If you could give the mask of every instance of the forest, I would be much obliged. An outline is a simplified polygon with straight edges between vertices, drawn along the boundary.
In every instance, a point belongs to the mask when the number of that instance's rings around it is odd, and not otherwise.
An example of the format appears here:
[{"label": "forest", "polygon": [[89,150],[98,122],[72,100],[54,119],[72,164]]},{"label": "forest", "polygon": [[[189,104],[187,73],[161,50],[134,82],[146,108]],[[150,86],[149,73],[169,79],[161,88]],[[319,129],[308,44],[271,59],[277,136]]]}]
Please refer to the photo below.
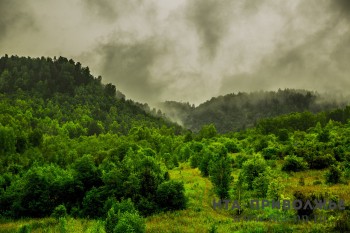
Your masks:
[{"label": "forest", "polygon": [[[101,77],[92,76],[89,69],[68,58],[32,58],[4,55],[0,60],[0,232],[189,232],[350,232],[350,197],[349,193],[350,167],[350,107],[344,102],[321,102],[318,93],[286,89],[275,92],[239,93],[215,98],[197,107],[187,103],[167,102],[163,112],[152,109],[147,105],[129,100],[112,83],[104,84]],[[250,200],[266,200],[278,202],[299,200],[304,209],[250,208]],[[238,200],[241,208],[232,210],[213,208],[213,200],[228,200]],[[299,218],[315,219],[321,216],[324,221],[294,221]],[[326,201],[324,208],[314,208],[318,201]],[[176,113],[183,125],[171,121]],[[283,218],[283,222],[272,219]],[[342,206],[334,209],[331,205]]]}]

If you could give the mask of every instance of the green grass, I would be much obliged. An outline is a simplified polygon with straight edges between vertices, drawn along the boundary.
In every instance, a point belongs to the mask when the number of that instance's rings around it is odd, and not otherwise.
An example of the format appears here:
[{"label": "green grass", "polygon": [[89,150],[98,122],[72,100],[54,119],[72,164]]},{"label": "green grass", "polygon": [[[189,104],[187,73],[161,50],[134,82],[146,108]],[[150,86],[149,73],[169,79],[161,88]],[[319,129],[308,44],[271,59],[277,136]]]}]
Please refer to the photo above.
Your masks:
[{"label": "green grass", "polygon": [[67,217],[66,221],[62,220],[52,219],[54,218],[30,219],[24,219],[13,221],[9,221],[3,220],[0,224],[0,233],[9,233],[20,232],[21,228],[28,228],[30,233],[66,233],[64,232],[71,233],[71,232],[78,233],[104,233],[104,227],[103,222],[96,220],[76,219]]}]

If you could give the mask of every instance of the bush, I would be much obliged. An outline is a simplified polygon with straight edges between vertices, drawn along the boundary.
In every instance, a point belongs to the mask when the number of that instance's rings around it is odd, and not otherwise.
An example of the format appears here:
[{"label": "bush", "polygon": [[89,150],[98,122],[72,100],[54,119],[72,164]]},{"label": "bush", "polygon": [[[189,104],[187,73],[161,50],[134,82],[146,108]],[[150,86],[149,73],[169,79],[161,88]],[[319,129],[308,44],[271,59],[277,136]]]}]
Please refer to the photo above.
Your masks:
[{"label": "bush", "polygon": [[107,213],[107,217],[105,221],[105,229],[106,233],[113,233],[115,227],[118,221],[118,212],[115,211],[114,207],[112,207]]},{"label": "bush", "polygon": [[31,231],[31,229],[29,225],[23,225],[18,231],[18,233],[30,233]]},{"label": "bush", "polygon": [[114,207],[117,212],[120,211],[122,213],[126,212],[133,213],[137,213],[137,211],[134,204],[131,200],[132,199],[125,199],[127,200],[123,200],[120,202],[115,203]]},{"label": "bush", "polygon": [[219,197],[220,199],[229,198],[229,193],[230,185],[233,179],[231,175],[232,169],[232,163],[231,159],[226,156],[222,156],[222,157],[211,160],[209,166],[210,179],[213,185],[214,191]]},{"label": "bush", "polygon": [[263,137],[259,138],[259,139],[255,141],[253,147],[254,145],[255,152],[258,152],[263,150],[263,149],[268,147],[268,140],[266,138]]},{"label": "bush", "polygon": [[288,140],[289,138],[289,133],[287,129],[280,129],[277,133],[277,138],[278,136],[279,141],[284,142]]},{"label": "bush", "polygon": [[305,209],[305,205],[308,199],[309,200],[313,203],[311,203],[312,206],[316,205],[310,200],[314,200],[315,199],[311,196],[307,196],[303,193],[299,191],[295,191],[293,195],[294,195],[295,199],[296,200],[300,200],[302,203],[302,208],[298,209],[297,211],[297,215],[301,216],[300,217],[304,215],[308,216],[312,216],[313,212],[313,209],[308,206]]},{"label": "bush", "polygon": [[267,194],[270,181],[270,179],[269,175],[264,172],[265,173],[261,173],[258,177],[254,179],[253,183],[253,187],[255,194],[255,196],[261,198],[265,198]]},{"label": "bush", "polygon": [[316,156],[314,157],[312,162],[310,168],[321,169],[326,168],[335,163],[336,161],[334,157],[330,154],[325,154],[327,155],[322,155]]},{"label": "bush", "polygon": [[248,189],[253,190],[253,183],[255,179],[267,169],[266,161],[259,155],[257,155],[243,163],[242,167],[242,171],[241,171],[244,182],[248,185]]},{"label": "bush", "polygon": [[206,149],[202,151],[201,156],[202,156],[198,167],[201,172],[201,175],[205,177],[209,176],[209,164],[210,160],[213,156],[210,150]]},{"label": "bush", "polygon": [[341,176],[342,175],[341,170],[337,167],[338,166],[332,165],[329,170],[325,175],[326,181],[326,183],[335,184],[340,182]]},{"label": "bush", "polygon": [[237,144],[233,141],[228,141],[224,143],[225,146],[228,152],[232,153],[236,153],[240,151],[240,149]]},{"label": "bush", "polygon": [[268,197],[274,200],[278,200],[280,197],[282,190],[284,187],[284,185],[279,182],[279,181],[275,179],[270,182],[268,186],[267,197]]},{"label": "bush", "polygon": [[190,164],[191,168],[195,168],[198,167],[201,161],[201,158],[199,153],[194,153],[190,158]]},{"label": "bush", "polygon": [[97,188],[93,187],[92,189],[85,193],[85,196],[82,202],[82,212],[83,216],[90,218],[93,218],[102,217],[104,214],[103,210],[104,204],[107,199],[106,193],[105,192],[102,187]]},{"label": "bush", "polygon": [[242,168],[243,163],[249,159],[249,156],[245,154],[240,153],[240,154],[237,155],[235,159],[235,163],[233,164],[237,164],[238,169],[239,168]]},{"label": "bush", "polygon": [[[22,182],[17,184],[21,187],[9,187],[9,191],[13,188],[18,190],[14,202],[17,204],[15,208],[13,204],[12,210],[16,216],[17,215],[36,217],[42,217],[51,215],[56,207],[62,203],[72,203],[74,194],[73,178],[70,172],[62,169],[55,165],[47,165],[40,167],[34,166],[27,171],[22,178]],[[16,185],[16,183],[12,183],[11,186]]]},{"label": "bush", "polygon": [[159,185],[157,189],[157,202],[160,207],[164,210],[173,210],[182,209],[186,208],[186,198],[184,194],[184,186],[182,182],[174,181],[166,181]]},{"label": "bush", "polygon": [[148,216],[158,211],[158,204],[154,201],[156,201],[155,198],[151,197],[142,197],[138,200],[137,204],[137,208],[142,216]]},{"label": "bush", "polygon": [[51,216],[57,219],[64,217],[67,215],[67,211],[65,206],[62,204],[58,206],[54,209],[54,210]]},{"label": "bush", "polygon": [[294,155],[288,155],[290,156],[286,156],[284,160],[285,160],[284,165],[283,163],[282,170],[285,171],[293,171],[295,172],[304,170],[308,168],[308,166],[307,162],[304,161],[303,158],[298,157]]},{"label": "bush", "polygon": [[313,182],[313,185],[319,185],[323,183],[319,180],[317,180]]},{"label": "bush", "polygon": [[[116,231],[117,226],[122,218],[126,216],[125,214],[127,213],[135,218],[136,215],[138,219],[143,219],[139,216],[138,212],[135,207],[133,202],[129,199],[125,200],[120,201],[122,202],[117,202],[113,199],[108,199],[105,204],[106,206],[108,205],[112,205],[108,212],[107,211],[107,216],[105,222],[105,229],[106,233],[120,232],[122,231]],[[128,229],[126,225],[122,223],[119,230],[126,229],[124,228]],[[137,232],[145,232],[143,231],[134,231]],[[133,232],[127,230],[125,232]],[[135,221],[139,223],[139,220]],[[133,229],[131,225],[130,230],[131,229]]]},{"label": "bush", "polygon": [[328,142],[330,139],[330,135],[328,130],[321,130],[323,131],[319,133],[317,137],[317,139],[321,142]]},{"label": "bush", "polygon": [[264,158],[264,159],[268,160],[272,159],[276,159],[277,158],[278,150],[277,148],[273,147],[266,147],[268,148],[264,148],[262,151],[262,154]]},{"label": "bush", "polygon": [[146,226],[143,218],[138,215],[139,214],[126,212],[122,214],[121,214],[118,222],[114,229],[113,233],[144,233],[146,230]]}]

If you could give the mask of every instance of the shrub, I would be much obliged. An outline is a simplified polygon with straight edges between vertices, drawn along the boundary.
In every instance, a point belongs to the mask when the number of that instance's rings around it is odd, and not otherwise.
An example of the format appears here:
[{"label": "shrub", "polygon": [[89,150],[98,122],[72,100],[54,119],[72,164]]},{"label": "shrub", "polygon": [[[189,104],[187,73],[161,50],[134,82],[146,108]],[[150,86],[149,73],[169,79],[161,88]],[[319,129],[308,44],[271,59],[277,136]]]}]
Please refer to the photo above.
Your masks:
[{"label": "shrub", "polygon": [[122,214],[121,214],[118,222],[114,229],[113,233],[144,233],[146,230],[144,219],[138,215],[139,214],[126,212]]},{"label": "shrub", "polygon": [[319,180],[315,180],[313,183],[313,185],[319,185],[323,183]]},{"label": "shrub", "polygon": [[57,219],[64,217],[67,215],[67,211],[65,206],[62,203],[61,205],[57,206],[52,213],[52,215],[51,216]]},{"label": "shrub", "polygon": [[266,147],[268,148],[264,148],[262,151],[262,152],[264,159],[268,160],[272,159],[276,159],[278,157],[276,156],[278,153],[278,149],[274,147]]},{"label": "shrub", "polygon": [[22,198],[16,201],[18,205],[13,210],[15,214],[33,217],[38,217],[49,216],[59,204],[73,202],[74,191],[73,182],[73,178],[70,172],[62,169],[55,165],[46,165],[41,167],[38,166],[34,166],[27,171],[22,180],[21,187],[17,188],[21,191],[17,194]]},{"label": "shrub", "polygon": [[237,164],[238,169],[239,168],[242,168],[243,163],[249,159],[249,156],[245,154],[240,153],[240,154],[237,155],[235,159],[235,163],[233,164]]},{"label": "shrub", "polygon": [[240,151],[239,147],[238,146],[235,142],[230,140],[230,141],[225,142],[224,144],[228,152],[232,153],[236,153]]},{"label": "shrub", "polygon": [[322,155],[316,156],[314,157],[311,165],[310,168],[321,169],[326,168],[335,163],[336,161],[334,157],[330,154],[325,154],[327,155]]},{"label": "shrub", "polygon": [[279,181],[275,179],[271,181],[268,186],[267,195],[268,197],[274,200],[278,200],[280,197],[282,190],[284,187],[284,185],[279,182]]},{"label": "shrub", "polygon": [[253,146],[254,146],[255,152],[257,152],[261,151],[265,148],[268,147],[268,142],[266,138],[262,137],[257,140],[255,142]]},{"label": "shrub", "polygon": [[317,139],[321,142],[328,142],[330,139],[330,135],[328,130],[323,130],[318,134]]},{"label": "shrub", "polygon": [[30,233],[31,231],[31,229],[29,225],[23,225],[18,231],[18,233]]},{"label": "shrub", "polygon": [[151,197],[141,197],[139,201],[138,199],[137,205],[137,208],[142,216],[148,216],[158,211],[158,206],[156,202],[155,198]]},{"label": "shrub", "polygon": [[[311,216],[313,213],[313,209],[308,206],[305,209],[305,205],[308,199],[309,201],[313,200],[315,199],[310,196],[307,196],[303,193],[299,191],[295,191],[294,194],[293,194],[296,200],[300,200],[302,203],[302,208],[298,209],[297,211],[297,215],[301,216],[300,217],[304,215],[309,216]],[[311,203],[312,206],[314,206],[314,203]]]},{"label": "shrub", "polygon": [[90,218],[102,217],[104,215],[103,210],[104,204],[106,200],[107,199],[106,194],[102,187],[97,188],[93,187],[92,189],[87,192],[86,193],[84,198],[82,202],[82,212],[83,216]]},{"label": "shrub", "polygon": [[198,167],[201,172],[201,175],[205,177],[207,177],[209,174],[209,164],[210,160],[213,156],[210,150],[206,149],[202,151],[201,156],[202,156]]},{"label": "shrub", "polygon": [[113,231],[118,221],[118,214],[115,210],[113,206],[107,213],[107,216],[105,222],[105,229],[106,233],[113,233]]},{"label": "shrub", "polygon": [[259,155],[257,155],[243,163],[242,168],[242,177],[244,181],[248,186],[248,189],[252,190],[253,188],[253,183],[256,178],[267,169],[266,161]]},{"label": "shrub", "polygon": [[218,195],[220,199],[228,198],[229,196],[229,191],[231,182],[233,179],[232,175],[231,177],[232,167],[232,163],[231,159],[226,156],[222,156],[222,157],[214,159],[210,162],[209,167],[210,179],[214,187],[214,192]]},{"label": "shrub", "polygon": [[217,230],[218,228],[216,224],[212,224],[208,230],[208,233],[217,233]]},{"label": "shrub", "polygon": [[304,161],[303,158],[298,157],[294,155],[288,155],[290,156],[286,156],[284,160],[286,160],[285,161],[282,168],[283,171],[292,171],[296,172],[297,171],[301,171],[307,169],[308,165],[307,162]]},{"label": "shrub", "polygon": [[157,189],[157,202],[160,207],[161,208],[165,210],[171,210],[184,209],[186,206],[186,198],[184,194],[184,185],[182,182],[174,181],[166,181],[159,185]]},{"label": "shrub", "polygon": [[287,129],[281,129],[277,132],[277,136],[280,141],[284,142],[288,140],[289,138],[289,133]]},{"label": "shrub", "polygon": [[[135,207],[133,202],[129,199],[125,200],[120,201],[122,202],[117,202],[113,199],[108,199],[105,204],[106,206],[108,205],[112,205],[108,212],[107,211],[107,216],[105,222],[105,229],[106,233],[121,232],[120,230],[124,230],[125,232],[134,232],[130,229],[134,229],[136,233],[137,232],[145,232],[143,231],[137,231],[131,226],[128,228],[128,224],[121,224],[117,232],[116,230],[117,226],[122,218],[125,218],[127,212],[130,216],[133,216],[134,220],[138,218],[142,220],[143,219],[139,216],[138,212]],[[140,220],[135,221],[140,223]],[[134,225],[130,223],[129,225],[130,225]]]},{"label": "shrub", "polygon": [[339,183],[340,179],[342,174],[340,169],[338,169],[340,168],[334,165],[332,165],[329,170],[325,175],[326,181],[326,183],[334,184]]},{"label": "shrub", "polygon": [[114,207],[117,212],[120,211],[122,213],[126,212],[133,213],[137,213],[137,211],[134,204],[131,200],[132,199],[125,199],[127,200],[123,200],[120,202],[115,203]]},{"label": "shrub", "polygon": [[190,158],[190,164],[191,168],[195,168],[198,167],[201,161],[201,157],[200,157],[199,153],[194,153]]},{"label": "shrub", "polygon": [[267,194],[270,181],[270,178],[266,172],[262,173],[258,176],[258,177],[254,179],[253,183],[253,187],[255,194],[255,196],[261,198],[265,198]]}]

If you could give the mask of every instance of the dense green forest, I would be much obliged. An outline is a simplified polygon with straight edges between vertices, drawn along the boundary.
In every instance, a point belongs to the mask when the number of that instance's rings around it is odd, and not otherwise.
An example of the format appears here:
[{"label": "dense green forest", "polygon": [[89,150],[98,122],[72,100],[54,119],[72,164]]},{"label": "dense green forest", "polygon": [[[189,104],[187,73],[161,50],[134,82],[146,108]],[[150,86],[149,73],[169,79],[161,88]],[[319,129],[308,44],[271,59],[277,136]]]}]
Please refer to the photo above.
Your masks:
[{"label": "dense green forest", "polygon": [[323,95],[305,90],[286,89],[280,90],[276,91],[264,91],[248,93],[240,92],[236,94],[230,94],[223,96],[215,97],[196,107],[188,103],[184,103],[173,101],[168,101],[164,102],[159,105],[162,110],[169,118],[182,124],[187,128],[197,132],[206,124],[214,124],[219,133],[226,133],[232,131],[242,130],[254,126],[257,121],[263,118],[273,117],[294,112],[299,112],[308,111],[314,113],[339,108],[345,107],[348,102],[346,98],[339,96],[336,98],[328,94]]},{"label": "dense green forest", "polygon": [[[228,127],[235,130],[234,123],[221,119],[223,128],[216,127],[214,118],[209,122],[198,119],[195,133],[165,119],[160,112],[150,111],[148,105],[126,100],[113,84],[103,84],[101,78],[94,78],[87,67],[66,58],[29,58],[13,56],[4,56],[0,60],[0,232],[80,232],[292,232],[341,232],[350,231],[349,217],[350,141],[350,106],[330,111],[335,105],[318,105],[313,94],[309,92],[301,93],[288,90],[261,95],[271,97],[271,101],[260,107],[259,93],[233,95],[238,105],[234,108],[220,107],[234,116],[235,110],[248,106],[253,95],[258,104],[248,108],[254,116],[255,126],[244,130],[219,133]],[[345,201],[344,209],[312,209],[288,210],[269,208],[254,210],[249,207],[248,202],[253,199],[284,200],[301,200],[303,205],[309,200],[330,200],[340,206]],[[242,207],[239,211],[213,210],[212,205],[213,198],[238,200]],[[327,223],[315,223],[307,226],[295,224],[291,219],[296,216],[320,216],[327,216]],[[91,229],[77,230],[80,226],[74,225],[80,218],[92,221]],[[242,219],[252,216],[263,220],[258,222],[245,221],[236,223],[232,221],[232,217]],[[289,221],[285,223],[271,221],[270,216],[283,216]],[[183,106],[184,111],[198,111],[192,106]],[[292,99],[289,105],[284,104],[288,98]],[[280,95],[285,97],[275,102]],[[206,112],[207,117],[215,117]]]}]

